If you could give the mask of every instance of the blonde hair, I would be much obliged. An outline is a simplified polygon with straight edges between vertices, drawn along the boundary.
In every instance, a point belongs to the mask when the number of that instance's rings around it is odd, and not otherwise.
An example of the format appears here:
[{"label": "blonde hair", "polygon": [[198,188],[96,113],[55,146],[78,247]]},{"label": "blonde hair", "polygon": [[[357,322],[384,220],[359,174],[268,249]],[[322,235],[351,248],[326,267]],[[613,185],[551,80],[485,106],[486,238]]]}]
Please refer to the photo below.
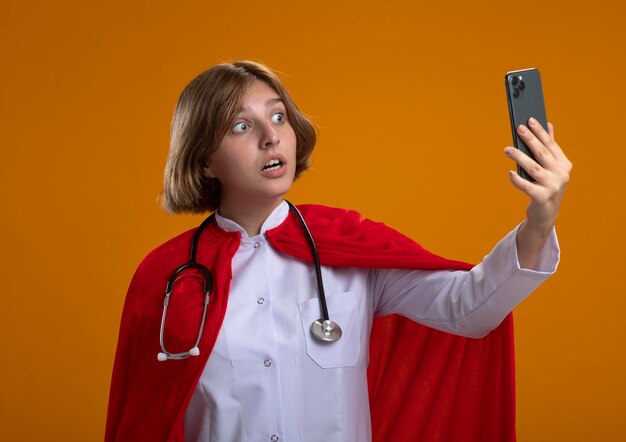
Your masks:
[{"label": "blonde hair", "polygon": [[226,63],[213,66],[193,79],[183,91],[177,103],[172,122],[170,148],[165,171],[162,205],[169,213],[199,213],[218,209],[221,195],[220,184],[217,179],[206,176],[204,169],[210,162],[211,156],[217,149],[236,117],[247,88],[252,81],[259,80],[269,85],[280,97],[285,105],[288,120],[295,132],[297,142],[295,179],[309,167],[310,158],[316,142],[316,134],[314,126],[299,110],[278,78],[269,68],[261,64],[249,61],[240,61],[233,63]]}]

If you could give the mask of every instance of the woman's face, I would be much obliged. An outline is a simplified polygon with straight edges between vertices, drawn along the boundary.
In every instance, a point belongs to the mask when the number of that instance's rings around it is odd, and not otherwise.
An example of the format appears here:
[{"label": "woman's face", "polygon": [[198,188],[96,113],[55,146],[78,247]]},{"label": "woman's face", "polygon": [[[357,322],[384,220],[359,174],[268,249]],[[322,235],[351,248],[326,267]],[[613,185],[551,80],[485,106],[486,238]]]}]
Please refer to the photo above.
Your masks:
[{"label": "woman's face", "polygon": [[296,135],[288,120],[285,106],[278,94],[263,81],[255,80],[249,85],[244,96],[242,106],[235,121],[212,156],[205,172],[209,177],[218,179],[221,185],[221,194],[220,207],[230,204],[272,204],[280,202],[293,183],[296,167]]}]

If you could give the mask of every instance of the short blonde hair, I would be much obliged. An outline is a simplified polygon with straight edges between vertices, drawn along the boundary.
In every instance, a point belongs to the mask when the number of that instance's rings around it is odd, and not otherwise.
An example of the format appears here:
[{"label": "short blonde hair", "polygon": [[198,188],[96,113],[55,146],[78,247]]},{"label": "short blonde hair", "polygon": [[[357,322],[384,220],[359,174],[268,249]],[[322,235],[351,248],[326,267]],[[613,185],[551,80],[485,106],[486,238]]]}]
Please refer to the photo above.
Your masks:
[{"label": "short blonde hair", "polygon": [[169,213],[200,213],[218,209],[221,195],[220,184],[217,179],[206,176],[204,169],[210,162],[211,157],[235,120],[246,90],[252,81],[259,80],[269,85],[280,97],[285,105],[288,120],[295,132],[297,141],[295,178],[309,167],[310,158],[316,142],[316,131],[311,122],[301,113],[276,75],[267,67],[259,63],[248,61],[239,61],[234,63],[226,63],[213,66],[193,79],[183,91],[177,103],[172,122],[170,148],[165,171],[162,205]]}]

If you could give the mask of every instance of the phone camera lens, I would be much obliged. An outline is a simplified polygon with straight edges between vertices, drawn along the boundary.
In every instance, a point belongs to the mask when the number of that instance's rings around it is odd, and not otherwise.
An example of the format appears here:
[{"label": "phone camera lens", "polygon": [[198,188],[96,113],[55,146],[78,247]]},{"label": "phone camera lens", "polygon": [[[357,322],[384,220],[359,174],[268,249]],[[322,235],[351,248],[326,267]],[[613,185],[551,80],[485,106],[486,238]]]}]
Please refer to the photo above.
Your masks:
[{"label": "phone camera lens", "polygon": [[519,89],[523,91],[525,89],[525,85],[524,81],[520,81],[519,84]]},{"label": "phone camera lens", "polygon": [[519,89],[515,88],[513,92],[513,94],[514,98],[518,98],[520,94]]},{"label": "phone camera lens", "polygon": [[511,79],[511,82],[513,86],[517,86],[518,82],[518,78],[517,76],[513,76]]}]

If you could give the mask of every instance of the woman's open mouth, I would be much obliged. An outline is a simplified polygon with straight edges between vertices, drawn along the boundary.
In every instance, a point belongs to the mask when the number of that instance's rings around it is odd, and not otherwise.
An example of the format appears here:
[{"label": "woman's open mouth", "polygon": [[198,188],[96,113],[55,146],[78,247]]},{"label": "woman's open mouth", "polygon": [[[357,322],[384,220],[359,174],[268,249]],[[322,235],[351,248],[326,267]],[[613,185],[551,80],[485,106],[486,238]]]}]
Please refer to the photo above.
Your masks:
[{"label": "woman's open mouth", "polygon": [[283,165],[282,161],[281,161],[277,159],[273,159],[269,161],[268,161],[262,170],[265,171],[273,171],[278,169]]}]

